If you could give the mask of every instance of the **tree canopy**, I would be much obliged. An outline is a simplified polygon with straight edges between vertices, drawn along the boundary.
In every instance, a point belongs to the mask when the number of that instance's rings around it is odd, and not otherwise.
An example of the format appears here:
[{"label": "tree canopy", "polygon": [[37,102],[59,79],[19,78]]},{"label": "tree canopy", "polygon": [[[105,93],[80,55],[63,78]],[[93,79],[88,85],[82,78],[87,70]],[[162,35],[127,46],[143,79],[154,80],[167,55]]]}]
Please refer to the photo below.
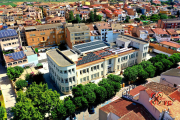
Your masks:
[{"label": "tree canopy", "polygon": [[140,18],[142,20],[146,20],[148,18],[144,15],[141,15]]}]

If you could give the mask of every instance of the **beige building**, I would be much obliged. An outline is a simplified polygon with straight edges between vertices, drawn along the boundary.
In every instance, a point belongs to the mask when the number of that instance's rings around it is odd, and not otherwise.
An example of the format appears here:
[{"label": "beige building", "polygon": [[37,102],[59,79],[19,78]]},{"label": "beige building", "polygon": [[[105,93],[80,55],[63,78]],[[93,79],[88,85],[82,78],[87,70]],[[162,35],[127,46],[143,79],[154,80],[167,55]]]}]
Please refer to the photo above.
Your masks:
[{"label": "beige building", "polygon": [[12,29],[9,29],[5,30],[1,30],[0,33],[0,44],[1,50],[5,51],[15,49],[17,49],[20,45],[21,47],[18,35],[16,31]]},{"label": "beige building", "polygon": [[87,42],[90,42],[90,31],[89,27],[84,24],[85,23],[82,23],[78,24],[67,24],[65,27],[66,42],[71,49],[73,48],[71,47],[75,44]]},{"label": "beige building", "polygon": [[[48,58],[53,56],[52,55],[56,53],[53,63],[51,59],[48,59],[48,63],[50,67],[49,72],[51,77],[53,81],[58,81],[58,79],[57,74],[62,73],[66,74],[65,75],[63,81],[61,78],[62,83],[64,83],[64,79],[66,79],[67,83],[71,83],[71,79],[68,78],[73,74],[67,74],[67,73],[72,66],[75,72],[75,83],[72,85],[83,84],[85,84],[92,81],[97,81],[103,77],[106,77],[109,73],[120,74],[121,70],[139,63],[144,60],[146,59],[145,54],[148,50],[147,49],[149,45],[149,43],[140,39],[130,37],[129,39],[128,37],[128,44],[123,47],[120,45],[114,48],[111,48],[108,46],[103,42],[99,40],[80,44],[75,45],[72,47],[74,48],[67,51],[62,51],[57,54],[57,51],[53,50],[47,52]],[[57,83],[61,91],[62,92],[66,94],[71,93],[71,89],[71,84],[69,84],[69,89],[64,87],[68,87],[68,84],[66,84],[66,86]],[[58,70],[59,62],[58,64],[59,59],[64,60],[60,63],[65,63],[71,60],[71,64],[64,64],[63,69],[61,67],[61,70],[67,71],[65,72],[61,72]],[[136,46],[136,42],[138,43]]]}]

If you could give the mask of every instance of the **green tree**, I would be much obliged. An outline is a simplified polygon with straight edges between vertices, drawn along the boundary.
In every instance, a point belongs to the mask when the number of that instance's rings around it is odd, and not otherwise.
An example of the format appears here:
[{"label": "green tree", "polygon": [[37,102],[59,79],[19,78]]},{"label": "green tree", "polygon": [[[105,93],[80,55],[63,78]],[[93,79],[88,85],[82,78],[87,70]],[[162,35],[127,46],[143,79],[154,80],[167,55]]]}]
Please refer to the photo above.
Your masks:
[{"label": "green tree", "polygon": [[152,14],[152,16],[150,18],[151,21],[157,22],[160,18],[160,16],[156,14]]},{"label": "green tree", "polygon": [[80,15],[78,14],[76,14],[76,19],[77,23],[80,23],[81,21]]},{"label": "green tree", "polygon": [[134,20],[138,22],[140,22],[140,18],[135,18]]},{"label": "green tree", "polygon": [[136,68],[138,72],[138,77],[142,80],[146,80],[148,78],[149,74],[143,69],[142,65],[137,65]]},{"label": "green tree", "polygon": [[75,87],[74,88],[73,86],[72,93],[74,97],[78,97],[83,96],[84,86],[81,84],[80,84]]},{"label": "green tree", "polygon": [[1,106],[0,107],[0,120],[4,120],[3,119],[5,112],[5,108]]},{"label": "green tree", "polygon": [[121,83],[122,79],[121,77],[117,75],[110,74],[107,76],[108,80],[114,81],[120,83]]},{"label": "green tree", "polygon": [[94,91],[90,90],[92,89],[86,88],[84,91],[83,96],[84,94],[84,96],[87,100],[89,104],[93,104],[95,102],[96,98],[96,93],[95,95]]},{"label": "green tree", "polygon": [[94,21],[97,21],[98,19],[97,12],[96,14],[97,10],[95,8],[94,10]]},{"label": "green tree", "polygon": [[83,23],[87,22],[86,21],[84,16],[82,22]]},{"label": "green tree", "polygon": [[156,68],[152,65],[149,66],[144,69],[149,75],[150,76],[147,76],[151,78],[155,76]]},{"label": "green tree", "polygon": [[33,106],[33,104],[30,99],[26,98],[23,102],[20,101],[16,103],[15,107],[12,107],[11,113],[12,111],[14,116],[13,119],[16,120],[31,120],[29,119],[34,120],[43,120],[44,118],[38,110],[38,108]]},{"label": "green tree", "polygon": [[143,68],[144,69],[148,67],[149,66],[154,65],[149,61],[143,61],[138,65],[141,65]]},{"label": "green tree", "polygon": [[123,74],[125,79],[129,81],[135,81],[138,75],[138,72],[136,68],[134,67],[130,67],[126,68]]},{"label": "green tree", "polygon": [[[12,67],[8,67],[7,70],[7,76],[8,76],[10,80],[16,80],[16,78],[19,78],[22,73],[20,72],[23,72],[19,70],[21,69],[16,69]],[[17,66],[16,65],[16,67],[17,67]]]},{"label": "green tree", "polygon": [[126,16],[126,18],[124,22],[125,23],[129,23],[130,17],[128,16]]},{"label": "green tree", "polygon": [[161,14],[160,12],[159,17],[160,15],[160,19],[167,19],[169,17],[165,14]]},{"label": "green tree", "polygon": [[110,86],[111,84],[114,88],[115,93],[116,92],[120,92],[119,91],[121,87],[120,88],[120,83],[112,81],[111,83],[110,81]]},{"label": "green tree", "polygon": [[55,105],[51,111],[51,115],[53,119],[53,120],[58,119],[63,119],[66,115],[66,109],[64,105],[64,101],[60,100],[59,100],[57,104],[58,105]]},{"label": "green tree", "polygon": [[21,74],[25,71],[24,70],[23,68],[19,66],[15,66],[14,68],[15,70],[20,72]]},{"label": "green tree", "polygon": [[106,84],[102,86],[106,89],[107,93],[107,97],[108,99],[112,97],[113,96],[115,92],[114,91],[114,87],[113,86],[109,84]]},{"label": "green tree", "polygon": [[163,72],[164,68],[164,66],[162,62],[158,62],[154,64],[154,67],[156,67],[156,74],[158,75]]},{"label": "green tree", "polygon": [[100,86],[105,86],[103,85],[108,84],[108,80],[104,78],[97,84]]},{"label": "green tree", "polygon": [[141,15],[140,18],[142,20],[146,20],[148,18],[144,15]]},{"label": "green tree", "polygon": [[74,105],[72,100],[66,100],[68,101],[64,101],[64,106],[66,109],[67,116],[68,115],[70,115],[74,113],[75,111],[75,107],[76,109],[75,105]]},{"label": "green tree", "polygon": [[172,62],[167,59],[162,59],[161,62],[163,63],[164,67],[165,71],[166,70],[170,69],[173,64]]},{"label": "green tree", "polygon": [[90,22],[94,22],[94,15],[92,11],[90,13]]},{"label": "green tree", "polygon": [[38,53],[38,48],[35,48],[35,52]]},{"label": "green tree", "polygon": [[104,102],[107,97],[107,92],[105,88],[101,86],[97,87],[95,90],[96,98],[96,102],[100,103]]},{"label": "green tree", "polygon": [[102,20],[102,16],[100,15],[97,16],[97,21],[101,21]]},{"label": "green tree", "polygon": [[84,97],[75,97],[74,99],[74,103],[76,107],[81,108],[87,108],[88,106],[88,102],[86,98]]},{"label": "green tree", "polygon": [[16,85],[18,89],[22,89],[22,88],[27,86],[27,82],[24,80],[20,79],[16,81],[15,84]]},{"label": "green tree", "polygon": [[70,11],[69,14],[69,20],[73,21],[74,20],[74,16],[72,11]]}]

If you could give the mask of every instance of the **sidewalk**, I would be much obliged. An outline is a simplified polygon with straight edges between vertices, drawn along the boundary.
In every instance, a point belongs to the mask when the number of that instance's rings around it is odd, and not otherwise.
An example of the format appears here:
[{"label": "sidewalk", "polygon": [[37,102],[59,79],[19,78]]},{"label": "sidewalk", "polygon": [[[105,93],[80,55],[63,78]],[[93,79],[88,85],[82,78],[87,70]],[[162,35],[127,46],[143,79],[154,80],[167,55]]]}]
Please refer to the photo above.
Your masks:
[{"label": "sidewalk", "polygon": [[6,74],[7,73],[6,68],[1,65],[0,66],[0,84],[2,91],[3,97],[4,95],[4,100],[7,113],[7,119],[10,120],[13,116],[14,115],[10,112],[11,108],[15,106],[16,100],[15,93],[12,87],[9,79]]}]

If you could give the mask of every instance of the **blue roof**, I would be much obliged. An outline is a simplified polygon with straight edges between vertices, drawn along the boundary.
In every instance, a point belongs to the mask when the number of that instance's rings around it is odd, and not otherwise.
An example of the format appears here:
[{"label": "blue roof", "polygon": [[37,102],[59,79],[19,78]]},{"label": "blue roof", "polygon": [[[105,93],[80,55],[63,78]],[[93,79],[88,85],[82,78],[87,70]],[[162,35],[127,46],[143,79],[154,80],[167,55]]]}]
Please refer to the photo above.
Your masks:
[{"label": "blue roof", "polygon": [[0,30],[0,38],[3,38],[12,36],[16,36],[17,34],[16,30],[12,29],[8,29],[6,30]]},{"label": "blue roof", "polygon": [[[16,60],[21,59],[25,56],[24,52],[22,51],[17,52],[8,54],[5,55],[8,56],[12,59]],[[11,56],[12,57],[10,57],[10,56]]]}]

